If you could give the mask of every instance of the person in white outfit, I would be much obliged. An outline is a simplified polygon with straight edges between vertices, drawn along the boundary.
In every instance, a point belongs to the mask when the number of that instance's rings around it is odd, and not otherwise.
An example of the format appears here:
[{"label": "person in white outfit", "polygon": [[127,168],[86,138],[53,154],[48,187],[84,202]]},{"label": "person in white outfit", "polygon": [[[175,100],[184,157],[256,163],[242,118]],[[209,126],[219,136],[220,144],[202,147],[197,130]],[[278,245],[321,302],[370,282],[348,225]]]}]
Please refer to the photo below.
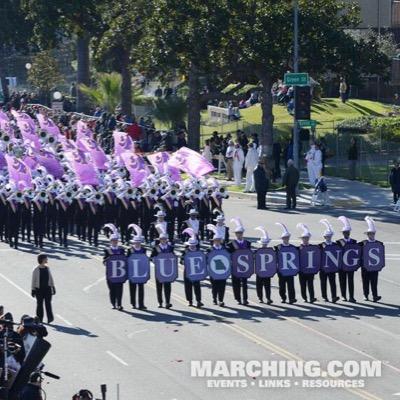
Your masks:
[{"label": "person in white outfit", "polygon": [[254,192],[255,190],[254,185],[253,172],[257,165],[259,160],[259,156],[256,143],[252,143],[249,147],[245,160],[246,178],[246,184],[244,192]]},{"label": "person in white outfit", "polygon": [[318,178],[315,174],[314,164],[314,160],[316,151],[316,147],[314,143],[312,143],[309,150],[306,154],[305,159],[307,163],[307,168],[309,183],[314,187]]},{"label": "person in white outfit", "polygon": [[235,149],[233,155],[233,163],[234,181],[236,186],[240,186],[241,184],[242,176],[242,172],[245,156],[244,158],[244,153],[239,143],[235,143]]},{"label": "person in white outfit", "polygon": [[320,149],[319,143],[316,143],[315,147],[315,151],[313,163],[314,173],[316,177],[317,180],[321,177],[323,164],[322,163],[322,152]]},{"label": "person in white outfit", "polygon": [[202,152],[202,155],[207,161],[212,162],[212,154],[210,146],[210,141],[206,139],[204,148]]}]

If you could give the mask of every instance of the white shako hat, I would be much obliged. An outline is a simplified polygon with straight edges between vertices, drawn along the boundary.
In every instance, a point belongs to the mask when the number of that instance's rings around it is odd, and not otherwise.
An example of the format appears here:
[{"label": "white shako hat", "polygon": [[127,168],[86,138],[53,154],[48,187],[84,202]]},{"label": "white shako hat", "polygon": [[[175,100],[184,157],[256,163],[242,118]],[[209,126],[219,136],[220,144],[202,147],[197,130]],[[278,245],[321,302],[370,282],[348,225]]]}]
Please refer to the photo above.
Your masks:
[{"label": "white shako hat", "polygon": [[268,245],[271,240],[269,237],[268,233],[263,226],[259,226],[255,228],[255,230],[260,231],[262,234],[259,241],[256,242],[260,244],[263,245]]},{"label": "white shako hat", "polygon": [[231,222],[235,223],[236,226],[234,232],[237,233],[243,233],[245,230],[241,220],[239,219],[241,218],[236,217],[231,219]]},{"label": "white shako hat", "polygon": [[161,217],[166,217],[166,213],[162,210],[160,210],[154,215],[156,218]]},{"label": "white shako hat", "polygon": [[343,225],[342,232],[351,232],[352,228],[351,227],[350,222],[347,217],[343,216],[339,216],[341,217],[338,217],[338,220],[342,222]]},{"label": "white shako hat", "polygon": [[136,224],[131,224],[129,225],[128,226],[128,230],[131,229],[133,229],[132,239],[131,242],[132,244],[137,243],[142,243],[144,239],[143,235],[142,234],[142,229]]},{"label": "white shako hat", "polygon": [[206,228],[211,231],[213,232],[213,241],[214,239],[218,239],[223,240],[224,239],[220,233],[219,232],[216,226],[212,224],[207,224]]},{"label": "white shako hat", "polygon": [[193,208],[189,210],[188,215],[197,215],[199,214],[197,210]]},{"label": "white shako hat", "polygon": [[196,246],[198,243],[198,241],[196,237],[196,234],[192,228],[185,228],[182,233],[185,233],[189,235],[189,239],[184,244],[188,246]]},{"label": "white shako hat", "polygon": [[104,228],[107,228],[111,230],[110,240],[119,240],[120,238],[120,234],[119,236],[118,230],[115,225],[111,223],[108,223],[104,225]]},{"label": "white shako hat", "polygon": [[331,236],[330,237],[334,235],[334,231],[332,226],[330,222],[326,219],[322,219],[321,218],[320,223],[324,224],[326,228],[323,234],[324,237],[329,236]]},{"label": "white shako hat", "polygon": [[301,235],[300,234],[300,238],[304,238],[306,237],[310,238],[311,237],[311,233],[308,227],[308,226],[303,223],[298,223],[296,227],[298,228],[296,229],[302,229],[303,231]]},{"label": "white shako hat", "polygon": [[218,209],[214,209],[213,214],[216,214],[217,215],[215,219],[213,220],[216,222],[223,222],[225,221],[225,217],[223,213]]},{"label": "white shako hat", "polygon": [[281,227],[283,231],[281,235],[281,239],[288,237],[289,239],[291,235],[287,228],[285,224],[278,222],[275,223],[275,224]]},{"label": "white shako hat", "polygon": [[365,218],[366,223],[367,221],[368,228],[366,232],[364,233],[376,233],[376,229],[375,222],[371,217],[367,216]]}]

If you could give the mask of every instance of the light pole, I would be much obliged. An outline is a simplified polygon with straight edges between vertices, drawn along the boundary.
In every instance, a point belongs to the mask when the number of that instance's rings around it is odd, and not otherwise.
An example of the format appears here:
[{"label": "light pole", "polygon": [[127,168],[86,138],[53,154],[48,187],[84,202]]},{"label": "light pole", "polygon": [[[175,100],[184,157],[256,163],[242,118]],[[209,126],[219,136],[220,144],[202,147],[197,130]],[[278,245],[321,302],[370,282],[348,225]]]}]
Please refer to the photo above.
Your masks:
[{"label": "light pole", "polygon": [[[294,57],[293,61],[294,73],[299,73],[299,26],[298,22],[299,12],[299,7],[298,0],[294,0]],[[293,131],[293,157],[294,165],[299,169],[299,131],[297,122],[296,117],[296,97],[294,91],[294,106],[295,114],[294,112]]]}]

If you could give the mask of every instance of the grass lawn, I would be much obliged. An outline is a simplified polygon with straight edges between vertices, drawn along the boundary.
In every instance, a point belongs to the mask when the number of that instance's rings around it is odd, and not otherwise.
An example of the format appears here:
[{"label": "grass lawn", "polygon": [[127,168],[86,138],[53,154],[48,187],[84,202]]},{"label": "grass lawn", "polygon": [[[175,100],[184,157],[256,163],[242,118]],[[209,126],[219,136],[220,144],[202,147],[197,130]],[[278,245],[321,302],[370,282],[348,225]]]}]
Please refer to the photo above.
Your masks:
[{"label": "grass lawn", "polygon": [[[318,103],[314,103],[312,107],[312,119],[317,120],[317,134],[320,136],[333,131],[335,126],[339,121],[356,118],[363,116],[382,116],[389,112],[391,108],[382,103],[366,100],[351,100],[344,104],[339,99],[327,98]],[[242,119],[239,121],[217,126],[201,125],[202,138],[202,142],[215,131],[222,133],[234,132],[238,129],[242,129],[249,132],[260,132],[261,126],[261,110],[260,103],[246,109],[241,110]],[[289,115],[285,107],[280,105],[275,105],[273,110],[275,118],[275,126],[277,133],[288,135],[293,126],[293,117]],[[207,111],[202,111],[202,120],[207,122],[208,118]]]}]

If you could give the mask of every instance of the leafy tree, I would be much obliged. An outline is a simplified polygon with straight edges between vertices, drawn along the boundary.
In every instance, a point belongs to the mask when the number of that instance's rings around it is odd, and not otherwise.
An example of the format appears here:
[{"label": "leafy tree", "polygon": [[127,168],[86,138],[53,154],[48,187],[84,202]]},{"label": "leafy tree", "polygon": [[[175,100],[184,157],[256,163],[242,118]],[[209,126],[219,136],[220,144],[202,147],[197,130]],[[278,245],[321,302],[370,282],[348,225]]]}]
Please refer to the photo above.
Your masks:
[{"label": "leafy tree", "polygon": [[180,126],[184,123],[185,118],[187,114],[187,106],[186,101],[184,98],[177,96],[170,96],[164,99],[160,98],[155,100],[155,107],[153,112],[153,116],[159,121],[165,124],[170,128],[174,129]]},{"label": "leafy tree", "polygon": [[[41,48],[51,48],[57,45],[64,35],[76,38],[77,64],[77,83],[90,84],[90,70],[89,45],[91,35],[96,35],[101,29],[103,25],[102,18],[102,8],[105,2],[110,2],[110,0],[71,0],[67,1],[63,0],[20,0],[27,18],[33,25],[33,34],[32,41],[39,44]],[[87,108],[85,100],[80,91],[78,91],[77,102],[77,109],[84,112]]]},{"label": "leafy tree", "polygon": [[97,83],[96,87],[90,87],[86,85],[82,84],[78,87],[88,98],[91,103],[95,106],[99,106],[103,107],[107,111],[113,113],[118,105],[120,104],[121,96],[121,74],[115,73],[99,73],[97,76]]},{"label": "leafy tree", "polygon": [[49,104],[50,91],[58,84],[62,82],[62,77],[59,71],[59,67],[57,62],[51,53],[51,51],[42,51],[35,55],[32,61],[32,66],[28,73],[28,80],[31,85],[39,90],[39,94],[45,101],[45,103]]},{"label": "leafy tree", "polygon": [[134,62],[133,51],[142,38],[143,30],[143,21],[151,10],[148,0],[119,0],[118,2],[110,1],[103,2],[102,13],[103,26],[101,32],[93,39],[94,59],[99,70],[116,71],[120,73],[122,77],[121,102],[122,113],[128,115],[132,115],[132,66]]}]

